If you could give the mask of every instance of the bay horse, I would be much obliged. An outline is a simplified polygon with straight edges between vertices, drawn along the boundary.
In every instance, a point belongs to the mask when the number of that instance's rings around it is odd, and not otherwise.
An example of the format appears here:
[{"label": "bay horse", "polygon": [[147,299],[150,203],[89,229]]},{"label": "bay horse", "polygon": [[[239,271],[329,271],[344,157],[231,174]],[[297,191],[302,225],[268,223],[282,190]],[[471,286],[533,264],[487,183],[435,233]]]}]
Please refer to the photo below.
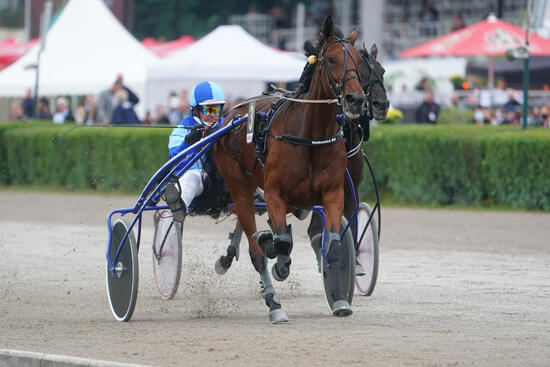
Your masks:
[{"label": "bay horse", "polygon": [[[350,119],[344,118],[344,133],[346,140],[346,149],[348,153],[348,160],[347,167],[354,187],[355,197],[359,198],[359,187],[363,179],[363,168],[362,143],[368,141],[370,134],[370,120],[374,119],[381,121],[386,119],[389,106],[386,90],[384,86],[384,69],[377,59],[378,49],[374,43],[369,53],[364,46],[360,51],[362,57],[359,68],[361,77],[361,84],[366,96],[366,107],[364,113],[357,119]],[[313,210],[310,224],[307,230],[311,245],[316,254],[318,263],[321,259],[320,252],[323,226],[321,214]],[[349,184],[346,179],[345,186],[344,215],[349,223],[355,212],[355,205]],[[305,44],[306,55],[315,54],[317,50],[310,44]],[[360,264],[356,263],[356,273],[360,275],[363,271]],[[352,221],[351,226],[353,233],[357,230],[356,221]],[[308,83],[307,76],[303,82]]]},{"label": "bay horse", "polygon": [[[223,136],[214,146],[214,158],[218,170],[230,192],[239,222],[249,242],[249,252],[253,266],[260,275],[264,285],[264,299],[270,310],[271,323],[288,321],[267,270],[267,257],[278,258],[271,271],[276,280],[283,281],[289,276],[293,243],[291,226],[286,223],[286,214],[300,208],[322,205],[326,215],[325,225],[327,249],[326,256],[329,266],[329,275],[334,285],[332,312],[334,316],[350,316],[353,311],[345,297],[339,277],[340,235],[341,218],[344,208],[344,184],[347,159],[342,132],[336,118],[339,104],[346,118],[357,119],[363,112],[365,97],[360,81],[359,63],[362,56],[354,46],[358,32],[352,31],[346,39],[337,34],[330,15],[324,20],[318,42],[318,51],[309,90],[305,95],[299,96],[300,100],[286,100],[271,114],[266,138],[266,150],[261,161],[254,144],[247,144],[245,124],[240,125]],[[264,190],[271,231],[257,232],[254,205],[254,194],[258,186]],[[225,117],[226,124],[237,116],[246,114],[248,109],[244,106],[230,110]],[[269,112],[272,103],[279,101],[281,97],[272,97],[258,104],[257,111]]]}]

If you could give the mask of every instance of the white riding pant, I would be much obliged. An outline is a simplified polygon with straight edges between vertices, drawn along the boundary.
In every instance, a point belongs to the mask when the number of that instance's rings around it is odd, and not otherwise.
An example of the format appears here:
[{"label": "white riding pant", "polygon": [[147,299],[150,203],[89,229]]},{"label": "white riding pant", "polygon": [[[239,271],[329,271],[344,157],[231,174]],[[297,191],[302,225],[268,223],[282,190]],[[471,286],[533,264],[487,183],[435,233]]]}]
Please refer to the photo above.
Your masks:
[{"label": "white riding pant", "polygon": [[201,169],[192,169],[187,171],[179,178],[179,182],[181,187],[181,197],[185,203],[187,208],[188,208],[194,198],[200,195],[204,190],[204,186],[203,181],[207,176],[206,170]]}]

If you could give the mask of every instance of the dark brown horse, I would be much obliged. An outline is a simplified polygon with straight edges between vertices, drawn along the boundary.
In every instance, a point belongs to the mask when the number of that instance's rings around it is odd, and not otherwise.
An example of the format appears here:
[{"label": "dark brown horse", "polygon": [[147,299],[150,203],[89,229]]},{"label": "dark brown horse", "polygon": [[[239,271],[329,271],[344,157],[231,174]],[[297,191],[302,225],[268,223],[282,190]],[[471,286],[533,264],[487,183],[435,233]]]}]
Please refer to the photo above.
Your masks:
[{"label": "dark brown horse", "polygon": [[[277,280],[283,281],[289,276],[291,261],[290,256],[293,244],[291,226],[286,223],[286,214],[296,209],[322,205],[326,214],[326,238],[329,269],[339,269],[341,219],[344,207],[344,184],[347,159],[345,146],[340,127],[335,120],[339,103],[342,107],[343,114],[350,119],[358,118],[363,111],[365,98],[360,82],[359,64],[362,57],[353,45],[357,37],[357,32],[352,32],[346,39],[335,34],[332,18],[328,17],[323,23],[317,58],[308,93],[300,97],[303,103],[286,100],[271,117],[268,132],[265,136],[267,147],[263,163],[258,155],[254,144],[247,144],[244,124],[225,135],[213,148],[216,165],[230,192],[240,224],[248,239],[250,256],[255,269],[259,272],[265,287],[264,298],[270,309],[271,322],[275,323],[288,320],[281,307],[279,298],[274,289],[267,269],[267,257],[278,258],[271,271]],[[258,186],[263,188],[272,232],[257,232],[253,205],[254,193]],[[343,292],[339,278],[339,271],[329,271],[334,287],[332,296],[335,301],[333,305],[333,314],[337,316],[351,315],[352,310]],[[278,97],[259,102],[256,110],[267,112]],[[245,106],[230,111],[225,120],[230,121],[237,115],[245,115],[247,111]]]},{"label": "dark brown horse", "polygon": [[[362,57],[360,64],[361,83],[366,96],[366,109],[359,119],[345,119],[344,123],[346,135],[346,145],[348,152],[348,162],[347,166],[355,191],[355,197],[359,198],[358,193],[359,187],[363,179],[363,160],[361,144],[369,139],[370,131],[370,119],[375,119],[381,121],[386,119],[389,103],[383,83],[384,69],[377,60],[378,50],[374,44],[369,52],[364,48],[360,50]],[[320,256],[321,236],[323,228],[321,215],[314,210],[308,230],[308,234],[311,244],[317,255],[317,261],[321,260]],[[349,183],[346,179],[345,188],[345,196],[344,215],[349,222],[356,211]],[[315,49],[306,46],[306,54],[314,53]],[[356,272],[361,273],[362,269],[356,263]],[[356,229],[354,220],[352,224],[352,230]]]}]

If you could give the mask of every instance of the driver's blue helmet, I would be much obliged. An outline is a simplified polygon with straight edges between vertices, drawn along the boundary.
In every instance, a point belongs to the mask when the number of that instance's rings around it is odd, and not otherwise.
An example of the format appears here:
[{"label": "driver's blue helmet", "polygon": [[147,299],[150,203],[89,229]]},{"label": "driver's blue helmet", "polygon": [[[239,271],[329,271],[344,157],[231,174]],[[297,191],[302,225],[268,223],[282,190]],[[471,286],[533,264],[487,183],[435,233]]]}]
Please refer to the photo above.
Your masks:
[{"label": "driver's blue helmet", "polygon": [[221,87],[217,84],[213,82],[204,81],[196,85],[193,90],[190,94],[189,99],[190,108],[193,109],[198,105],[226,104],[225,96],[223,91]]}]

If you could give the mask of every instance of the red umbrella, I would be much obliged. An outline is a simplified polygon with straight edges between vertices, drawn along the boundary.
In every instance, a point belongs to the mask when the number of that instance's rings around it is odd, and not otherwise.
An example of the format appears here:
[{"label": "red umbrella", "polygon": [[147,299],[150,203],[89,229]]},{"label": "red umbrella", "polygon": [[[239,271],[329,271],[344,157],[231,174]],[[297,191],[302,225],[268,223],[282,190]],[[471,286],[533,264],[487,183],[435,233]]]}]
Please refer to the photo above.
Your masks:
[{"label": "red umbrella", "polygon": [[40,40],[38,38],[34,39],[29,42],[16,42],[13,38],[9,37],[2,42],[0,42],[0,70],[12,64],[22,56],[35,44]]},{"label": "red umbrella", "polygon": [[[490,16],[485,20],[416,46],[400,52],[400,57],[445,56],[476,56],[480,55],[491,56],[503,56],[507,50],[519,47],[525,44],[525,30],[514,25],[498,20],[495,16]],[[531,33],[530,38],[530,55],[535,56],[550,56],[550,40]]]},{"label": "red umbrella", "polygon": [[[491,15],[485,20],[416,46],[400,52],[401,57],[446,56],[489,56],[489,78],[488,83],[492,88],[494,72],[493,70],[494,66],[493,56],[504,56],[506,51],[512,49],[525,45],[525,30],[514,25],[498,20],[495,16]],[[529,54],[533,56],[550,56],[550,39],[544,38],[531,32],[530,37]]]},{"label": "red umbrella", "polygon": [[195,42],[194,38],[185,34],[178,39],[173,41],[163,42],[159,42],[152,38],[146,38],[141,41],[142,45],[143,45],[160,57],[164,57],[174,52],[182,49],[190,45]]}]

